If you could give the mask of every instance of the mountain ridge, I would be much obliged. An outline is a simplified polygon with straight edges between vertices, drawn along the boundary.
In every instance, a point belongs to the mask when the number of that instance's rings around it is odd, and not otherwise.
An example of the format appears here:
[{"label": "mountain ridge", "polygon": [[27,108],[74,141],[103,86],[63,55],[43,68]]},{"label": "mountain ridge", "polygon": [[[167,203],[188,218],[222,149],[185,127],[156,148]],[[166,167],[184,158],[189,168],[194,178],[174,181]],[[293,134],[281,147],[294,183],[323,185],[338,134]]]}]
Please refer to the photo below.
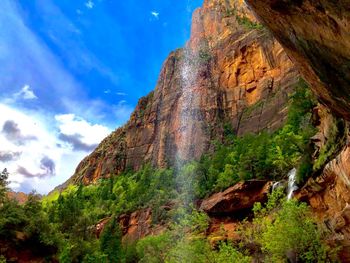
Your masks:
[{"label": "mountain ridge", "polygon": [[[224,135],[224,126],[229,124],[237,135],[264,130],[275,130],[282,125],[286,117],[286,107],[287,99],[299,77],[298,72],[280,46],[256,21],[254,17],[243,1],[205,1],[202,7],[194,11],[191,37],[184,48],[171,52],[163,65],[155,90],[140,99],[127,124],[112,133],[87,157],[79,165],[69,182],[89,184],[99,179],[119,174],[129,168],[136,170],[148,162],[157,167],[167,167],[175,164],[179,154],[184,159],[197,159],[204,153],[210,151],[213,139],[221,141]],[[191,72],[191,79],[185,78],[183,70],[187,66]]]}]

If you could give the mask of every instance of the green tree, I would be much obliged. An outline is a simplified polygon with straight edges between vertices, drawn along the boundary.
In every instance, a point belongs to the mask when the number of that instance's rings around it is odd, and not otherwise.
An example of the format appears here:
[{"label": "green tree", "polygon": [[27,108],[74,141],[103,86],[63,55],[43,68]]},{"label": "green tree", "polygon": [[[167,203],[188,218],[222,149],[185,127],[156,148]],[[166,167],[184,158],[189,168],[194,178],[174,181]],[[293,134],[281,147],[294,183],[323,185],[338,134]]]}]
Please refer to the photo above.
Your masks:
[{"label": "green tree", "polygon": [[122,251],[121,240],[122,234],[119,225],[119,223],[115,216],[113,216],[109,223],[106,226],[103,231],[101,235],[100,242],[100,246],[101,252],[107,256],[108,262],[113,263],[117,263],[121,262],[122,258]]},{"label": "green tree", "polygon": [[277,213],[275,220],[268,225],[262,235],[261,239],[263,251],[267,252],[268,256],[275,262],[283,262],[287,258],[293,262],[299,261],[306,262],[327,262],[327,249],[326,245],[322,243],[320,232],[305,203],[299,203],[294,200],[283,203],[282,208]]},{"label": "green tree", "polygon": [[8,190],[7,187],[8,183],[7,179],[8,181],[9,174],[6,168],[0,173],[0,206],[2,205],[7,197],[7,195],[6,195]]},{"label": "green tree", "polygon": [[255,217],[252,223],[245,222],[241,231],[241,235],[245,243],[252,243],[261,248],[265,255],[267,260],[274,262],[286,262],[287,258],[291,262],[334,262],[335,257],[333,251],[326,245],[324,233],[320,227],[318,226],[307,205],[294,200],[287,201],[281,188],[269,195],[269,200],[264,206],[257,202],[253,208]]},{"label": "green tree", "polygon": [[213,258],[215,263],[238,262],[241,263],[248,263],[252,262],[252,258],[243,254],[233,247],[233,244],[222,242],[219,246],[219,247],[218,251],[213,251]]},{"label": "green tree", "polygon": [[166,232],[159,235],[153,236],[149,236],[142,239],[138,242],[136,248],[138,256],[140,259],[139,263],[161,263],[166,261],[167,254],[169,250],[173,245],[173,241],[170,232]]}]

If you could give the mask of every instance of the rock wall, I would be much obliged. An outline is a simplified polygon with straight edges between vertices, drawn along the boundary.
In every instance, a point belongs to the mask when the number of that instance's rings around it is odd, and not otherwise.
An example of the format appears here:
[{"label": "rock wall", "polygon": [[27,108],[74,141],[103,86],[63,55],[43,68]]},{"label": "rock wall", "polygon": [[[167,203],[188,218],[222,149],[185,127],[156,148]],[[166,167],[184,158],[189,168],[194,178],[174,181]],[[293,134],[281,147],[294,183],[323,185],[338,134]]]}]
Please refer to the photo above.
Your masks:
[{"label": "rock wall", "polygon": [[340,253],[341,262],[350,262],[350,145],[347,145],[337,157],[327,164],[321,176],[320,176],[315,179],[310,179],[298,195],[301,200],[308,202],[317,216],[333,234],[333,238],[332,243],[342,246]]},{"label": "rock wall", "polygon": [[[325,105],[332,113],[349,121],[350,115],[350,0],[333,1],[327,0],[298,0],[294,1],[284,0],[247,0],[247,2],[258,16],[260,21],[269,28],[282,45],[303,76],[308,82],[321,103]],[[349,205],[350,199],[350,169],[349,165],[350,157],[349,136],[343,144],[333,144],[339,154],[333,157],[315,179],[311,178],[297,195],[300,199],[308,202],[316,214],[330,231],[334,233],[334,242],[343,246],[340,254],[342,262],[350,262],[350,209]],[[332,127],[330,114],[326,114],[320,125],[320,132],[316,138],[316,146],[320,147],[329,141],[327,130]],[[347,127],[345,133],[349,132]]]},{"label": "rock wall", "polygon": [[[325,164],[315,177],[309,179],[306,183],[300,190],[296,192],[296,198],[302,201],[309,203],[315,214],[318,218],[320,222],[324,224],[325,228],[332,233],[330,242],[334,245],[341,245],[340,256],[342,262],[350,262],[350,155],[349,134],[348,125],[344,122],[334,117],[327,108],[320,106],[317,108],[318,122],[318,132],[313,138],[316,150],[313,158],[317,158],[321,151],[331,141],[334,151],[328,158]],[[335,135],[335,126],[340,126],[344,129],[338,129]],[[340,125],[335,124],[340,121]]]},{"label": "rock wall", "polygon": [[339,0],[335,1],[325,0],[247,0],[247,2],[259,17],[261,22],[265,24],[273,33],[280,42],[293,61],[297,65],[305,79],[309,82],[311,87],[322,102],[328,106],[332,111],[350,121],[350,4],[350,0]]},{"label": "rock wall", "polygon": [[273,130],[281,126],[286,117],[286,104],[288,95],[297,81],[299,76],[297,71],[278,42],[265,30],[258,26],[252,14],[242,0],[205,0],[203,7],[194,11],[191,37],[185,48],[179,49],[171,53],[164,63],[155,90],[145,97],[141,98],[128,123],[114,132],[103,141],[92,154],[85,158],[79,165],[71,181],[78,182],[91,183],[102,177],[118,174],[127,168],[139,169],[143,164],[149,162],[158,167],[174,165],[178,159],[198,158],[211,149],[211,140],[223,138],[225,124],[231,124],[235,133],[239,135],[249,132],[257,132],[264,129]]}]

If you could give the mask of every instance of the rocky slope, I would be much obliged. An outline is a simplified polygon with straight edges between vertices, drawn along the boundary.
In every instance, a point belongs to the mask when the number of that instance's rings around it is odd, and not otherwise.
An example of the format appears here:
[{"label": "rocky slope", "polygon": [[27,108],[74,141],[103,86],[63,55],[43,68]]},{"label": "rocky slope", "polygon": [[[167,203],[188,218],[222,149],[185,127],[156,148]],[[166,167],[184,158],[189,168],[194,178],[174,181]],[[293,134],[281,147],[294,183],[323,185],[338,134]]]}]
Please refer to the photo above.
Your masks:
[{"label": "rocky slope", "polygon": [[191,37],[186,47],[172,52],[164,63],[155,90],[145,97],[141,98],[128,123],[114,132],[103,141],[92,154],[87,157],[79,164],[71,181],[89,183],[112,174],[118,174],[127,168],[138,169],[145,163],[151,163],[156,166],[163,167],[176,164],[181,159],[198,158],[210,149],[212,139],[222,139],[226,127],[231,126],[237,135],[249,132],[255,132],[265,129],[273,130],[281,126],[286,116],[286,105],[287,97],[299,76],[297,71],[278,42],[265,30],[259,25],[242,0],[205,0],[203,7],[194,12]]}]

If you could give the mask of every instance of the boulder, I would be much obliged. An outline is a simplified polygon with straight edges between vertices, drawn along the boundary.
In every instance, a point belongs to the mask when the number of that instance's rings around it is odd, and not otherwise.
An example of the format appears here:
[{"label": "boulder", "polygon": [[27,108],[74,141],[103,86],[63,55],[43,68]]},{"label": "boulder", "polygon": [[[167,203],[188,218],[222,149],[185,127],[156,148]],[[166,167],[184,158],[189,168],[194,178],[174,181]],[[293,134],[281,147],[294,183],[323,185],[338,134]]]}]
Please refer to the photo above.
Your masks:
[{"label": "boulder", "polygon": [[261,180],[248,180],[250,181],[241,182],[229,188],[222,192],[217,193],[203,200],[199,208],[210,215],[231,215],[239,217],[243,214],[248,210],[252,208],[256,202],[264,202],[267,200],[267,196],[270,191],[271,187],[273,183],[269,181]]}]

